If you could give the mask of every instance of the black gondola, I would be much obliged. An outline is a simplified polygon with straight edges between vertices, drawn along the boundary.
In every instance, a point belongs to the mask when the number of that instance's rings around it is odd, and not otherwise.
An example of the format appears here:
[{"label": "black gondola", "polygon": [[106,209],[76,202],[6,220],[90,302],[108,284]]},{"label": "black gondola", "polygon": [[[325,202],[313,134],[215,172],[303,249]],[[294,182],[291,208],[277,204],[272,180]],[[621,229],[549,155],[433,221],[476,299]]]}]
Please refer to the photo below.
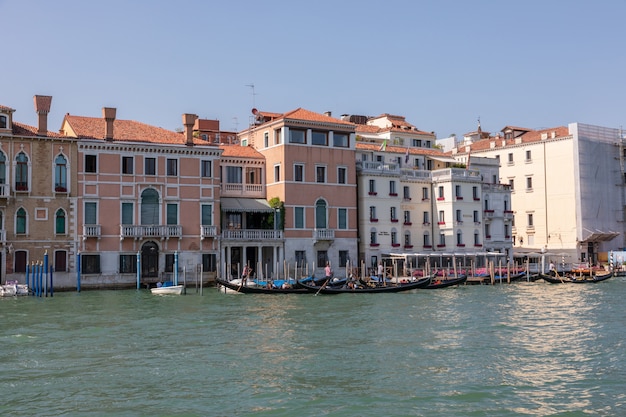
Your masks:
[{"label": "black gondola", "polygon": [[465,283],[467,280],[467,275],[462,275],[458,277],[452,277],[444,279],[434,278],[433,279],[430,284],[423,288],[427,289],[437,289],[449,287],[459,285]]},{"label": "black gondola", "polygon": [[272,286],[257,285],[251,286],[243,285],[239,282],[229,282],[218,278],[216,280],[217,284],[236,292],[247,294],[305,294],[311,291],[299,285],[297,282],[288,286],[278,285],[279,286],[270,285]]},{"label": "black gondola", "polygon": [[388,283],[385,285],[373,285],[360,281],[348,281],[347,284],[340,287],[333,286],[317,285],[312,285],[311,283],[303,281],[298,281],[299,285],[306,288],[311,292],[315,293],[328,294],[353,293],[392,293],[412,290],[414,289],[425,288],[431,282],[431,276],[426,276],[428,277],[419,278],[414,281],[410,281],[395,283]]},{"label": "black gondola", "polygon": [[540,274],[542,279],[547,282],[556,284],[567,283],[583,284],[588,283],[595,283],[605,281],[613,276],[613,272],[609,272],[604,274],[588,275],[562,275]]}]

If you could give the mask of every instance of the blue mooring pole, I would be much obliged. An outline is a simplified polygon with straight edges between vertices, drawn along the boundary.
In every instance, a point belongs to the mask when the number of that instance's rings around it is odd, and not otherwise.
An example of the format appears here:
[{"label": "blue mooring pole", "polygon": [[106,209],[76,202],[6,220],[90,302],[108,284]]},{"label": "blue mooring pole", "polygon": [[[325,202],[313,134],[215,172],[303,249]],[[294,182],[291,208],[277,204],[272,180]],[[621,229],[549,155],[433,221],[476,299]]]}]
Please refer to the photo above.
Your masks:
[{"label": "blue mooring pole", "polygon": [[44,296],[47,297],[48,295],[48,254],[47,249],[44,254],[44,258],[42,270],[42,277],[44,284]]},{"label": "blue mooring pole", "polygon": [[179,256],[177,250],[174,255],[174,266],[175,270],[174,277],[174,285],[178,285],[178,260]]},{"label": "blue mooring pole", "polygon": [[53,297],[53,267],[51,264],[49,268],[50,284],[50,296]]},{"label": "blue mooring pole", "polygon": [[77,258],[77,263],[76,267],[77,273],[77,292],[80,292],[81,290],[81,255],[78,251],[76,256]]},{"label": "blue mooring pole", "polygon": [[28,264],[26,264],[25,282],[26,287],[29,289],[30,292],[31,288],[29,285],[29,273],[30,269]]},{"label": "blue mooring pole", "polygon": [[141,261],[140,252],[138,251],[136,255],[136,273],[137,287],[138,291],[140,288],[140,273],[141,269],[140,266]]}]

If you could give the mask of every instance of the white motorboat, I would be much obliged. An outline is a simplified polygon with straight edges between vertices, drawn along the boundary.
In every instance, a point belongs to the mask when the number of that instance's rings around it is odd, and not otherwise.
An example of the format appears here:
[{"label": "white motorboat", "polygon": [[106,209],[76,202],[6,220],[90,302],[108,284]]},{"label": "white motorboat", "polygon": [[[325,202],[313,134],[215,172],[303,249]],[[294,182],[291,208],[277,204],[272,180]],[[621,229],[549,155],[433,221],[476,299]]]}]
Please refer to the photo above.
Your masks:
[{"label": "white motorboat", "polygon": [[170,281],[163,283],[158,283],[156,287],[150,289],[152,294],[163,295],[178,295],[182,294],[184,287],[183,285],[175,285]]}]

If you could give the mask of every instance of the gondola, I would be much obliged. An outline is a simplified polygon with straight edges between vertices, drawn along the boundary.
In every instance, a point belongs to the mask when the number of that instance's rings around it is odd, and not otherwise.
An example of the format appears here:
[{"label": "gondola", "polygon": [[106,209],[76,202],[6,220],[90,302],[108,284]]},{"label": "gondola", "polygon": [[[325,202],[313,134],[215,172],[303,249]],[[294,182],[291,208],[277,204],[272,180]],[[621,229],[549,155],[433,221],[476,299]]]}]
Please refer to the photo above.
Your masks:
[{"label": "gondola", "polygon": [[218,287],[224,288],[225,293],[227,288],[231,293],[234,292],[246,294],[305,294],[311,291],[301,286],[297,282],[286,286],[282,285],[285,281],[274,281],[272,285],[242,285],[240,281],[238,280],[234,282],[226,281],[218,278],[216,280]]},{"label": "gondola", "polygon": [[316,294],[329,294],[352,293],[356,294],[365,293],[392,293],[412,290],[426,287],[431,282],[431,276],[409,281],[396,283],[388,283],[385,285],[374,285],[361,280],[357,281],[350,281],[345,285],[339,287],[337,286],[314,285],[304,280],[298,281],[299,285]]},{"label": "gondola", "polygon": [[436,277],[423,289],[437,289],[449,287],[462,284],[467,281],[467,275],[462,275],[458,277],[453,277],[442,279]]},{"label": "gondola", "polygon": [[607,280],[613,276],[613,272],[609,272],[604,274],[588,275],[561,275],[541,274],[540,275],[543,280],[547,282],[555,284],[568,283],[584,284],[585,283],[595,283]]}]

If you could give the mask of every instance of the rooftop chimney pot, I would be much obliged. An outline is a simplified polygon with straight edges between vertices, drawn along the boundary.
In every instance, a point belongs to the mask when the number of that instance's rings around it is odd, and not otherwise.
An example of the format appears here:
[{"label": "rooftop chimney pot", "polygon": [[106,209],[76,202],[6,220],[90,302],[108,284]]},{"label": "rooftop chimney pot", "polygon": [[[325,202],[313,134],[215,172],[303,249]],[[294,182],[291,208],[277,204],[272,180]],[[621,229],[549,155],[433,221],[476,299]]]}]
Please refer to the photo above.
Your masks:
[{"label": "rooftop chimney pot", "polygon": [[105,128],[105,132],[104,139],[108,141],[112,141],[114,136],[114,123],[116,116],[116,108],[103,107],[102,112],[103,117],[106,123]]},{"label": "rooftop chimney pot", "polygon": [[34,102],[35,110],[38,115],[38,129],[37,134],[43,136],[47,136],[48,131],[47,126],[47,119],[51,106],[52,96],[34,95]]},{"label": "rooftop chimney pot", "polygon": [[193,146],[193,127],[195,123],[198,116],[194,114],[184,113],[182,117],[184,128],[184,132],[186,140],[186,145]]}]

